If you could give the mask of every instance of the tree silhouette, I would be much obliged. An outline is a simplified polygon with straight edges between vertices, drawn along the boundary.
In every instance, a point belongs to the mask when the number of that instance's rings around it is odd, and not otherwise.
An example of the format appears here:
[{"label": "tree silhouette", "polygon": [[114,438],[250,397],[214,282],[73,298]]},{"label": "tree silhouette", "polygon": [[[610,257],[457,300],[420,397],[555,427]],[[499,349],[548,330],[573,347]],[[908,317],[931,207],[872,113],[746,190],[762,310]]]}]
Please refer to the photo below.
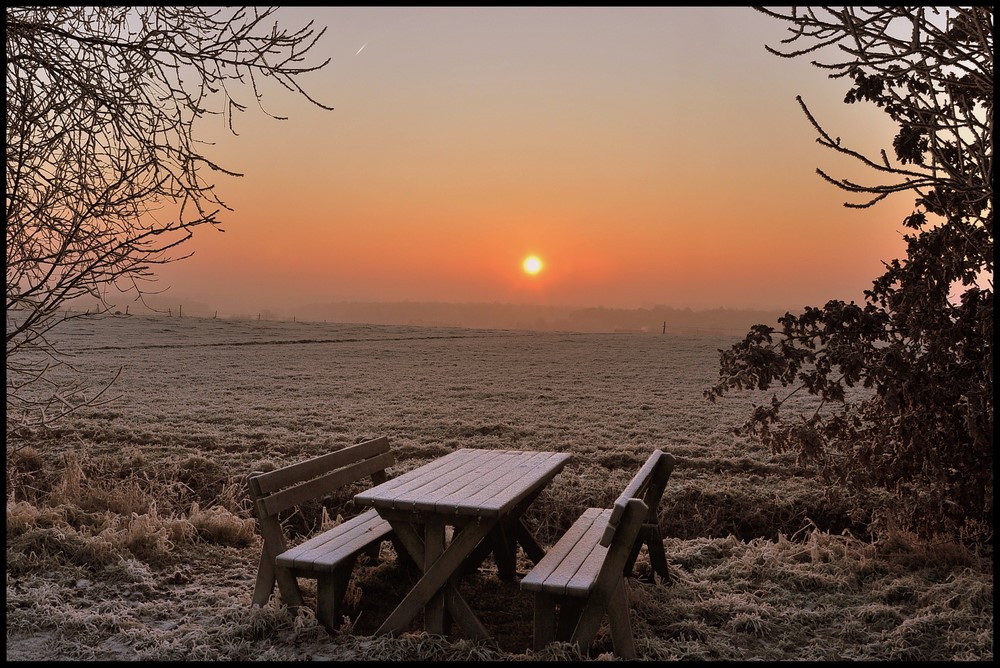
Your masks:
[{"label": "tree silhouette", "polygon": [[[834,78],[850,81],[844,103],[872,102],[899,126],[890,151],[871,157],[850,148],[825,130],[801,98],[797,98],[821,145],[862,162],[883,180],[868,186],[817,171],[823,179],[864,199],[845,206],[869,208],[893,193],[914,193],[915,209],[905,220],[906,257],[885,263],[885,271],[865,293],[864,305],[834,301],[779,318],[780,329],[756,324],[741,342],[721,352],[719,382],[705,393],[711,401],[731,390],[789,388],[754,410],[741,430],[758,436],[775,451],[793,451],[834,480],[854,490],[886,489],[896,501],[878,510],[872,524],[873,531],[901,528],[927,536],[942,534],[969,540],[992,539],[993,392],[992,388],[993,272],[992,149],[993,135],[993,29],[991,8],[792,8],[786,11],[757,10],[789,24],[790,36],[770,52],[788,59],[822,53],[830,58],[811,62]],[[819,398],[822,408],[808,415],[787,415],[787,397],[802,390]],[[851,399],[844,390],[858,386],[870,390],[864,399]]]},{"label": "tree silhouette", "polygon": [[98,313],[109,309],[104,294],[113,287],[142,299],[158,265],[184,259],[181,247],[202,225],[220,229],[220,211],[228,209],[208,179],[218,173],[240,176],[207,158],[193,132],[198,119],[221,114],[234,134],[233,118],[248,107],[242,96],[259,106],[264,95],[260,85],[269,80],[327,110],[300,86],[299,77],[327,65],[304,62],[322,34],[309,25],[293,32],[280,27],[273,17],[278,8],[126,7],[48,7],[6,7],[7,170],[6,174],[7,344],[7,431],[43,425],[100,397],[84,381],[55,382],[49,370],[68,361],[49,336],[59,323],[74,316],[64,308],[66,301],[88,295],[96,299]]}]

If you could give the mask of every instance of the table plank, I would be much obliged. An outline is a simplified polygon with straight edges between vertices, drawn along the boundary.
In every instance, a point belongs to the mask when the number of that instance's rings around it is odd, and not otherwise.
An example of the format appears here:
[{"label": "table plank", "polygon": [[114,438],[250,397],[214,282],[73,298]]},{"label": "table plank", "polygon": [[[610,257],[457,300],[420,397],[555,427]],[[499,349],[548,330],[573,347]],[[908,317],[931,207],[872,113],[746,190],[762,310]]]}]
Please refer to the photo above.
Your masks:
[{"label": "table plank", "polygon": [[359,503],[392,508],[396,500],[411,492],[440,479],[476,456],[476,452],[468,449],[459,449],[446,455],[355,495],[354,500]]},{"label": "table plank", "polygon": [[[477,470],[481,468],[483,455],[474,451],[456,451],[462,453],[462,461],[456,466],[451,467],[447,470],[435,470],[429,475],[415,479],[413,484],[408,485],[405,489],[397,490],[391,501],[392,508],[407,511],[416,511],[418,504],[429,498],[437,498],[447,493],[447,489],[452,486],[454,481],[467,481],[471,478],[475,478]],[[380,504],[385,505],[387,499],[382,499]],[[380,499],[376,497],[375,502],[379,503]]]},{"label": "table plank", "polygon": [[514,465],[518,459],[513,452],[499,451],[483,451],[479,456],[468,462],[469,466],[454,470],[441,480],[441,485],[435,489],[420,490],[422,497],[413,501],[413,509],[437,512],[443,514],[454,514],[454,498],[463,498],[500,477]]},{"label": "table plank", "polygon": [[484,517],[495,517],[503,515],[519,501],[535,490],[545,485],[563,468],[571,456],[566,453],[536,452],[521,452],[521,456],[514,466],[509,467],[505,474],[496,480],[485,485],[478,491],[454,502],[456,513]]},{"label": "table plank", "polygon": [[421,511],[442,514],[458,514],[486,517],[500,517],[519,501],[546,484],[562,469],[570,458],[568,453],[537,452],[533,451],[460,449],[355,496],[357,502],[385,509]]}]

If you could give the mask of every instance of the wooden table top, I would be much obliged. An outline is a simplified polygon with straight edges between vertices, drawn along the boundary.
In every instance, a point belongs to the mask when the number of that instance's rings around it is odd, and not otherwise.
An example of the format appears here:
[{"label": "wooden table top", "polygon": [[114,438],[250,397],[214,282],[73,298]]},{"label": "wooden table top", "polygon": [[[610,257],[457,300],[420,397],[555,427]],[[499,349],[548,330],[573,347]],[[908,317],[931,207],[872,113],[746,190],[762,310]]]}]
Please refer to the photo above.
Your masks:
[{"label": "wooden table top", "polygon": [[370,489],[354,496],[355,502],[381,509],[389,509],[406,512],[487,517],[501,517],[519,502],[548,483],[566,464],[571,457],[569,453],[527,451],[459,449]]}]

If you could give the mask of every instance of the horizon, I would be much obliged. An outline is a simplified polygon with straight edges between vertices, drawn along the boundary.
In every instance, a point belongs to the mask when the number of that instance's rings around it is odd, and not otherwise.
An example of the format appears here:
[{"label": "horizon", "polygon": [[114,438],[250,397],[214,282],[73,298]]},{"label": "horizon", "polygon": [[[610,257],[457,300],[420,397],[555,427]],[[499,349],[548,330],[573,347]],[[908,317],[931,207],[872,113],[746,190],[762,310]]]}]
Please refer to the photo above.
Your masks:
[{"label": "horizon", "polygon": [[[424,327],[454,327],[476,329],[510,329],[545,332],[563,331],[585,333],[607,332],[692,333],[723,333],[744,335],[753,324],[774,324],[788,309],[734,307],[694,308],[657,304],[631,308],[596,306],[559,306],[531,303],[414,301],[347,301],[316,303],[284,310],[228,311],[218,309],[208,303],[189,300],[169,300],[154,296],[145,303],[131,300],[127,303],[108,302],[104,315],[147,316],[297,323],[333,324],[402,325]],[[102,314],[100,303],[92,298],[81,298],[66,303],[67,312]]]}]

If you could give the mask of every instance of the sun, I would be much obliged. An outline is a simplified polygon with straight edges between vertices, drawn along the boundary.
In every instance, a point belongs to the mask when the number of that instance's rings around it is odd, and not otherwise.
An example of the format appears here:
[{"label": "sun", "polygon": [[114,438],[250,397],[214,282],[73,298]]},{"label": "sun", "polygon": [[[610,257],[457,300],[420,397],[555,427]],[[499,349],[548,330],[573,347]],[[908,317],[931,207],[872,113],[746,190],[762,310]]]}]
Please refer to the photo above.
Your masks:
[{"label": "sun", "polygon": [[530,275],[536,275],[543,269],[543,263],[541,259],[534,255],[524,258],[522,265],[524,272]]}]

